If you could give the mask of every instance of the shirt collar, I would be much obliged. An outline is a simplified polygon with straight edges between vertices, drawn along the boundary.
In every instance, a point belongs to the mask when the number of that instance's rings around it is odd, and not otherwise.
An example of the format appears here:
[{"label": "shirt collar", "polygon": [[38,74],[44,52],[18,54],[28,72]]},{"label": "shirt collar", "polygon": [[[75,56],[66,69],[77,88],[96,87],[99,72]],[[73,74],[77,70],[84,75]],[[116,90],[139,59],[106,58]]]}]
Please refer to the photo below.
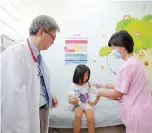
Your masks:
[{"label": "shirt collar", "polygon": [[34,43],[33,44],[30,38],[28,39],[29,41],[29,43],[33,53],[36,58],[40,53],[40,52]]}]

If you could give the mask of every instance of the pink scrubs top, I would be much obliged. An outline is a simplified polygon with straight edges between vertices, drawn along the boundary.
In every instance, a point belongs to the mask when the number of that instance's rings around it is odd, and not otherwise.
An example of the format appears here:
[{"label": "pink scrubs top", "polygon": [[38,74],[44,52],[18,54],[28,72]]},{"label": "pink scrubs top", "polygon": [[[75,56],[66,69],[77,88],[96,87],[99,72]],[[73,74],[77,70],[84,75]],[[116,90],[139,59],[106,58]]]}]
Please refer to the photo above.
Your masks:
[{"label": "pink scrubs top", "polygon": [[122,121],[126,127],[126,133],[152,133],[152,98],[150,88],[150,82],[148,78],[148,76],[146,72],[143,64],[137,57],[133,56],[132,56],[125,62],[116,76],[116,85],[115,89],[120,92],[124,94],[122,96],[120,99],[121,117]]}]

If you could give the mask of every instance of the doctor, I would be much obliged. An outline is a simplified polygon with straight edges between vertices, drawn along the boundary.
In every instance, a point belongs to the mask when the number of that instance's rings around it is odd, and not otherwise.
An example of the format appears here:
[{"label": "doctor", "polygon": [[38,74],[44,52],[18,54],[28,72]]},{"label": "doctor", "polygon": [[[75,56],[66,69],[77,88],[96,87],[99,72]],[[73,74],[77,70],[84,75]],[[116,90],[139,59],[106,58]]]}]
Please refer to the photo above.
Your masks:
[{"label": "doctor", "polygon": [[48,120],[49,108],[57,107],[58,103],[57,99],[51,95],[50,90],[50,83],[49,72],[40,53],[41,50],[46,50],[53,44],[56,37],[56,31],[60,31],[59,27],[55,21],[55,20],[48,16],[44,15],[40,15],[33,20],[29,29],[29,33],[30,35],[28,39],[24,42],[10,47],[4,51],[1,55],[1,112],[1,121],[2,127],[1,129],[2,133],[48,133]]}]

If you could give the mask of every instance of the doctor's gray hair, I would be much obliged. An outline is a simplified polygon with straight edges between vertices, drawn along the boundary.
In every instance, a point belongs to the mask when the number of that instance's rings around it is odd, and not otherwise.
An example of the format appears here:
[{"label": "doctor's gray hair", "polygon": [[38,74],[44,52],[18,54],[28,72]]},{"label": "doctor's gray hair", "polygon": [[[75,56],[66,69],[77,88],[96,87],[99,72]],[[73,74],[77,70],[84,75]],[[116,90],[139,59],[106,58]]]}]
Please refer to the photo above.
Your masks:
[{"label": "doctor's gray hair", "polygon": [[57,31],[60,32],[60,29],[58,25],[54,19],[46,15],[40,15],[38,16],[34,19],[33,20],[30,26],[29,30],[29,34],[32,35],[36,35],[36,33],[40,30],[38,29],[43,28],[45,32]]}]

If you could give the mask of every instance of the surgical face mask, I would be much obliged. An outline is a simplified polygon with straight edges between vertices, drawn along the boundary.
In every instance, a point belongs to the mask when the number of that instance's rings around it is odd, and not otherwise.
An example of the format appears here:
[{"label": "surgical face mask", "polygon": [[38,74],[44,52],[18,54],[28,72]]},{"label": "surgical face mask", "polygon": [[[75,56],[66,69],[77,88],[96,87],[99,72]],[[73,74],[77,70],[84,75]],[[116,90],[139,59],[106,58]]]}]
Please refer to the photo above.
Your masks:
[{"label": "surgical face mask", "polygon": [[123,58],[122,57],[122,56],[118,51],[114,49],[113,51],[112,49],[111,55],[116,58],[119,59]]}]

